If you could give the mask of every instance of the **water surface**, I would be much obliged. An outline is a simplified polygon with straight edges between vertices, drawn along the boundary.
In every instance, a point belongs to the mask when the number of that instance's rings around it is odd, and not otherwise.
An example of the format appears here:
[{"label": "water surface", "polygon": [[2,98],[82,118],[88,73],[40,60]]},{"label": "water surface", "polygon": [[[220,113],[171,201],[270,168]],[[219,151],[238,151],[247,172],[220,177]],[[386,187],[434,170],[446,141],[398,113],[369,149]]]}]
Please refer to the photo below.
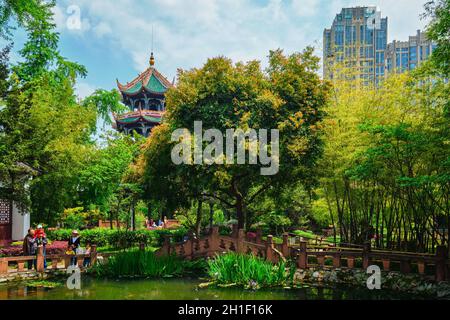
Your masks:
[{"label": "water surface", "polygon": [[47,288],[35,288],[23,283],[0,285],[0,300],[119,300],[353,300],[368,299],[372,300],[389,299],[401,300],[414,298],[409,295],[393,292],[340,287],[336,288],[307,288],[286,290],[282,289],[273,289],[253,291],[239,288],[211,288],[199,289],[197,285],[203,281],[196,279],[165,279],[115,280],[99,279],[88,277],[83,277],[81,290],[69,290],[61,280],[62,285],[51,289]]}]

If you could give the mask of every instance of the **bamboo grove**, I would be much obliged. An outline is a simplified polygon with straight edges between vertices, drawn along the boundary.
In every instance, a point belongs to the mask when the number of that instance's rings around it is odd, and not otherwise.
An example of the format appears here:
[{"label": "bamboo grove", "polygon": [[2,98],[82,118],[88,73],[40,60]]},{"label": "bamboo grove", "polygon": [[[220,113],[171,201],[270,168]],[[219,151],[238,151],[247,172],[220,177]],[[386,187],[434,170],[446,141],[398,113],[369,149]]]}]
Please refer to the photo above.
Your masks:
[{"label": "bamboo grove", "polygon": [[431,79],[425,67],[412,74],[401,74],[392,76],[376,89],[362,86],[354,77],[343,76],[340,80],[334,81],[334,96],[328,108],[328,116],[324,123],[325,150],[321,161],[322,175],[319,193],[323,198],[329,211],[330,217],[342,242],[360,244],[374,238],[376,247],[381,248],[426,252],[432,251],[435,246],[448,244],[448,229],[450,225],[450,210],[449,197],[450,193],[449,122],[449,87],[445,80]]}]

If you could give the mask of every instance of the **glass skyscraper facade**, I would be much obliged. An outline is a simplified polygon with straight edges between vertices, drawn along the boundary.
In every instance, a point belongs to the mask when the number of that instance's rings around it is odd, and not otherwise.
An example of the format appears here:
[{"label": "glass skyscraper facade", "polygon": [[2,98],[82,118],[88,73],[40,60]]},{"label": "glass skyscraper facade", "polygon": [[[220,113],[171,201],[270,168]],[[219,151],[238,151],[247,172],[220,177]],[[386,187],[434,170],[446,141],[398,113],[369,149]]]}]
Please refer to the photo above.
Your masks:
[{"label": "glass skyscraper facade", "polygon": [[432,41],[428,40],[425,34],[418,30],[415,36],[410,36],[408,41],[394,41],[388,44],[386,52],[386,68],[389,73],[394,72],[401,73],[407,71],[413,70],[429,57],[435,48],[436,46]]},{"label": "glass skyscraper facade", "polygon": [[385,77],[385,54],[387,46],[388,18],[381,18],[381,12],[375,6],[343,8],[341,13],[337,14],[330,29],[324,29],[324,79],[332,79],[337,76],[335,73],[339,65],[350,67],[365,84],[376,84]]},{"label": "glass skyscraper facade", "polygon": [[413,70],[431,55],[436,46],[433,42],[428,40],[425,34],[418,30],[415,36],[410,36],[408,41],[394,41],[388,44],[388,18],[382,18],[381,13],[375,6],[343,8],[341,13],[337,14],[331,27],[324,30],[324,54],[323,61],[324,79],[331,80],[337,77],[341,67],[349,68],[354,76],[359,77],[365,85],[377,85],[390,73],[396,72],[400,73]]}]

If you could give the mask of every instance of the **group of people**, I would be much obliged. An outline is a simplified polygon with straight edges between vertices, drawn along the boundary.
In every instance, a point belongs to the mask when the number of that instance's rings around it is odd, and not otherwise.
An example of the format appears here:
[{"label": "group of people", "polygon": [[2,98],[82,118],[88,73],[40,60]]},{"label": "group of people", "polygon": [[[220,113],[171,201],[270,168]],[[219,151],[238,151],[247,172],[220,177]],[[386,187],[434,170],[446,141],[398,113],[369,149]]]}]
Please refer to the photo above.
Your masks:
[{"label": "group of people", "polygon": [[[30,228],[23,242],[23,252],[24,256],[31,256],[36,255],[39,247],[43,247],[43,254],[45,257],[46,251],[46,246],[48,242],[45,232],[42,225],[38,225],[36,229]],[[33,266],[36,268],[36,259],[28,261],[28,269],[31,270]],[[44,258],[44,268],[46,268],[46,262]]]},{"label": "group of people", "polygon": [[[36,229],[30,228],[28,232],[23,241],[23,256],[33,256],[37,255],[39,249],[41,246],[44,258],[44,268],[48,267],[45,259],[46,253],[46,248],[48,241],[43,226],[39,224]],[[77,264],[77,259],[76,255],[81,254],[90,255],[91,251],[91,245],[88,243],[85,248],[81,248],[80,243],[80,236],[77,230],[73,230],[71,236],[68,241],[68,244],[66,254],[72,256],[71,261],[72,266]],[[27,266],[30,271],[33,267],[37,269],[37,260],[33,259],[28,261]],[[85,257],[82,264],[86,267],[90,265],[91,261],[90,257]]]},{"label": "group of people", "polygon": [[157,223],[152,219],[146,219],[145,224],[147,229],[153,229],[162,228],[164,227],[164,223],[160,218]]}]

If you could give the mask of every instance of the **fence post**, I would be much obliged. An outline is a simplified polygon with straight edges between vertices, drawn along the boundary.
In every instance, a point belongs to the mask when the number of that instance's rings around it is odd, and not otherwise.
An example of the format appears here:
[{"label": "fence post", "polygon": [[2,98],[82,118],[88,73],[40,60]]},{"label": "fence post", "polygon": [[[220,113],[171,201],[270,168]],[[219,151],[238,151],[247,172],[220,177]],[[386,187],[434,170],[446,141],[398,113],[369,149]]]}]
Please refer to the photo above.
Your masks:
[{"label": "fence post", "polygon": [[284,233],[283,235],[282,252],[283,256],[286,258],[288,258],[290,256],[289,247],[289,235],[288,233]]},{"label": "fence post", "polygon": [[274,246],[273,240],[273,236],[268,234],[265,246],[266,256],[266,260],[269,261],[273,261],[273,252],[272,250]]},{"label": "fence post", "polygon": [[341,254],[338,250],[333,256],[333,267],[336,268],[340,268],[341,266]]},{"label": "fence post", "polygon": [[209,246],[208,250],[211,252],[216,253],[214,252],[219,251],[220,245],[219,231],[219,227],[217,226],[213,226],[212,229],[209,241]]},{"label": "fence post", "polygon": [[164,240],[163,244],[162,249],[163,254],[170,255],[171,253],[170,242],[171,236],[169,235],[164,235]]},{"label": "fence post", "polygon": [[365,270],[369,267],[370,263],[370,252],[371,250],[370,241],[368,241],[364,243],[363,250],[363,269]]},{"label": "fence post", "polygon": [[37,272],[44,272],[44,263],[43,246],[39,246],[38,248],[37,259]]},{"label": "fence post", "polygon": [[92,245],[91,248],[91,266],[94,266],[96,264],[97,258],[97,247],[96,245]]},{"label": "fence post", "polygon": [[390,271],[390,259],[388,258],[386,259],[384,259],[382,260],[383,268],[384,271]]},{"label": "fence post", "polygon": [[302,269],[306,269],[307,267],[308,262],[307,251],[307,242],[305,241],[300,241],[299,248],[299,254],[297,260],[297,264],[298,268]]},{"label": "fence post", "polygon": [[447,277],[447,268],[446,264],[447,256],[447,248],[444,246],[438,246],[436,250],[436,281],[438,282],[445,281]]},{"label": "fence post", "polygon": [[371,243],[369,242],[365,242],[363,246],[363,269],[365,270],[369,267],[370,263],[370,259]]},{"label": "fence post", "polygon": [[238,235],[238,225],[236,224],[232,224],[232,232],[231,236],[232,238],[236,238]]},{"label": "fence post", "polygon": [[400,269],[401,273],[407,274],[411,272],[411,270],[410,261],[408,260],[403,260],[401,261],[400,262]]},{"label": "fence post", "polygon": [[2,258],[0,258],[0,274],[4,274],[8,273],[8,261],[6,259]]},{"label": "fence post", "polygon": [[263,235],[262,229],[257,229],[256,232],[256,237],[255,241],[257,244],[261,244],[262,242],[262,233]]}]

